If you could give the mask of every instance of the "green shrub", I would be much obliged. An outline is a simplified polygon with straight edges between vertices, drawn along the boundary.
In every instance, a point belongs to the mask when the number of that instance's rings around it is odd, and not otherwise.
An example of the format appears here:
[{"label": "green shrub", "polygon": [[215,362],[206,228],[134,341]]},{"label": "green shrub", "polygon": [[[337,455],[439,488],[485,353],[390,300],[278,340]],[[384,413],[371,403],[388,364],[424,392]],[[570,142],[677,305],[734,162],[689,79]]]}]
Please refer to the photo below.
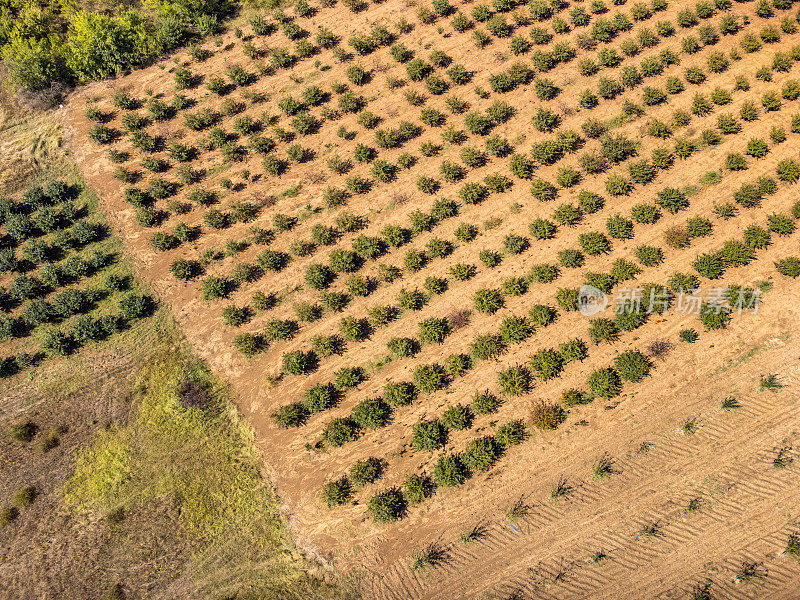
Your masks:
[{"label": "green shrub", "polygon": [[566,362],[583,361],[588,355],[588,350],[586,345],[582,340],[575,338],[563,343],[559,345],[558,352],[562,361]]},{"label": "green shrub", "polygon": [[[312,337],[311,344],[314,351],[321,357],[329,357],[343,352],[343,341],[337,336],[330,336],[318,335]],[[313,305],[307,305],[313,309],[314,309]]]},{"label": "green shrub", "polygon": [[602,342],[610,343],[617,340],[619,336],[619,332],[615,322],[607,318],[595,318],[590,321],[589,332],[590,337],[593,343],[598,344]]},{"label": "green shrub", "polygon": [[447,376],[443,368],[439,365],[434,363],[429,365],[421,365],[415,368],[413,374],[413,378],[414,384],[419,391],[426,394],[432,393],[446,386],[448,382]]},{"label": "green shrub", "polygon": [[511,157],[509,167],[512,174],[521,179],[530,179],[532,176],[534,168],[533,162],[523,155],[515,153]]},{"label": "green shrub", "polygon": [[641,269],[631,262],[624,259],[617,259],[613,264],[610,273],[610,278],[606,278],[608,284],[600,288],[609,291],[617,282],[621,282],[633,279],[641,272]]},{"label": "green shrub", "polygon": [[502,260],[502,257],[499,253],[488,250],[482,250],[479,254],[479,258],[484,265],[489,268],[492,268],[500,264]]},{"label": "green shrub", "polygon": [[469,443],[460,457],[463,464],[472,472],[485,471],[489,469],[496,461],[499,458],[500,450],[493,437],[486,436],[473,440]]},{"label": "green shrub", "polygon": [[649,374],[651,367],[650,360],[642,353],[635,351],[626,351],[616,356],[614,360],[614,365],[622,380],[627,381],[636,382],[640,381]]},{"label": "green shrub", "polygon": [[411,444],[414,449],[418,451],[433,451],[443,446],[447,439],[447,430],[443,424],[437,419],[422,421],[418,423],[413,427]]},{"label": "green shrub", "polygon": [[401,288],[398,298],[398,303],[402,309],[419,310],[427,303],[427,299],[424,293],[423,293],[418,290],[406,290],[405,288]]},{"label": "green shrub", "polygon": [[329,268],[323,265],[313,264],[306,269],[305,276],[305,281],[307,285],[313,289],[325,289],[330,285],[335,277],[335,273]]},{"label": "green shrub", "polygon": [[794,278],[800,277],[800,258],[794,257],[786,257],[775,262],[774,264],[778,272],[782,275]]},{"label": "green shrub", "polygon": [[511,277],[503,280],[503,294],[511,296],[518,296],[527,292],[529,283],[526,277]]},{"label": "green shrub", "polygon": [[592,394],[596,397],[607,399],[613,398],[619,394],[621,390],[621,382],[619,374],[612,368],[605,368],[594,371],[587,380],[587,384]]},{"label": "green shrub", "polygon": [[472,412],[468,406],[458,404],[448,408],[442,413],[441,422],[447,429],[459,431],[467,428],[471,425],[473,418]]},{"label": "green shrub", "polygon": [[470,133],[478,135],[487,135],[492,128],[493,124],[490,118],[478,112],[472,112],[465,115],[464,122],[465,126]]},{"label": "green shrub", "polygon": [[389,383],[385,384],[383,391],[383,398],[391,407],[404,406],[410,404],[417,398],[417,389],[411,383],[403,382]]},{"label": "green shrub", "polygon": [[459,485],[466,481],[468,474],[467,468],[464,465],[458,455],[441,455],[434,468],[433,475],[433,479],[436,484],[445,487],[451,487]]},{"label": "green shrub", "polygon": [[488,390],[483,392],[476,392],[471,403],[471,411],[475,414],[479,415],[495,413],[500,405],[500,399],[493,395]]},{"label": "green shrub", "polygon": [[556,294],[556,302],[563,310],[570,311],[578,310],[578,295],[579,297],[578,289],[570,288],[559,288]]},{"label": "green shrub", "polygon": [[298,326],[296,322],[289,319],[285,320],[281,319],[271,319],[266,323],[265,330],[265,336],[272,341],[278,341],[292,339],[298,331]]},{"label": "green shrub", "polygon": [[474,306],[478,311],[489,314],[493,314],[502,307],[504,303],[502,295],[498,290],[483,288],[475,293],[473,297]]},{"label": "green shrub", "polygon": [[326,423],[322,433],[322,437],[325,442],[333,446],[341,446],[346,443],[355,440],[358,435],[357,425],[349,419],[343,418],[334,418]]},{"label": "green shrub", "polygon": [[419,323],[419,335],[421,343],[435,343],[439,344],[443,343],[444,339],[450,331],[450,322],[445,318],[430,317],[424,320]]},{"label": "green shrub", "polygon": [[388,424],[391,417],[392,411],[391,407],[381,398],[374,398],[365,400],[355,405],[350,416],[351,420],[360,427],[366,429],[377,429]]},{"label": "green shrub", "polygon": [[771,237],[769,231],[756,225],[751,225],[744,230],[744,240],[747,245],[755,249],[762,249],[767,247],[771,242]]},{"label": "green shrub", "polygon": [[419,345],[417,341],[410,338],[400,337],[390,339],[387,343],[387,349],[393,354],[398,357],[410,357],[417,353],[419,349]]},{"label": "green shrub", "polygon": [[437,238],[431,238],[426,245],[426,256],[432,259],[439,258],[443,258],[447,256],[452,252],[453,248],[452,244],[450,242]]},{"label": "green shrub", "polygon": [[703,237],[709,235],[711,232],[713,227],[711,222],[704,217],[697,216],[686,220],[686,230],[691,237]]},{"label": "green shrub", "polygon": [[272,413],[271,417],[279,427],[284,428],[299,427],[307,420],[308,412],[304,405],[299,402],[282,406]]},{"label": "green shrub", "polygon": [[609,217],[606,221],[606,229],[611,237],[617,239],[629,239],[633,237],[633,222],[618,214]]},{"label": "green shrub", "polygon": [[721,253],[705,253],[698,256],[692,264],[693,268],[702,276],[712,279],[719,278],[723,273],[725,269],[725,263]]},{"label": "green shrub", "polygon": [[4,507],[0,512],[0,529],[8,525],[17,519],[19,515],[19,509],[10,505],[9,507]]},{"label": "green shrub", "polygon": [[322,495],[323,501],[329,509],[347,502],[350,498],[352,494],[352,489],[350,483],[346,477],[342,477],[334,481],[328,482],[323,485]]},{"label": "green shrub", "polygon": [[394,225],[387,225],[382,229],[381,234],[384,243],[392,247],[400,247],[409,241],[410,237],[410,231],[404,228]]},{"label": "green shrub", "polygon": [[299,350],[284,353],[282,360],[282,371],[290,375],[300,375],[309,373],[316,369],[318,361],[316,355],[313,351],[304,352]]},{"label": "green shrub", "polygon": [[511,316],[503,319],[501,323],[500,332],[502,340],[506,343],[520,343],[530,336],[532,332],[532,328],[527,319],[523,317]]},{"label": "green shrub", "polygon": [[367,378],[365,373],[361,367],[343,367],[334,372],[334,380],[337,387],[343,390],[350,389],[356,387]]},{"label": "green shrub", "polygon": [[579,242],[583,251],[592,256],[609,252],[611,248],[611,242],[606,236],[598,232],[588,232],[579,235]]},{"label": "green shrub", "polygon": [[589,214],[593,214],[600,210],[605,205],[603,198],[596,194],[585,190],[581,190],[578,195],[579,208],[582,213]]},{"label": "green shrub", "polygon": [[[569,226],[573,226],[580,222],[583,216],[581,210],[570,203],[565,203],[557,207],[553,213],[553,219],[561,225]],[[536,237],[532,230],[530,233]]]},{"label": "green shrub", "polygon": [[14,496],[14,504],[19,508],[25,508],[31,506],[38,494],[36,488],[33,486],[26,486],[17,490]]},{"label": "green shrub", "polygon": [[655,266],[663,262],[664,258],[663,255],[663,251],[659,248],[652,246],[640,246],[635,249],[634,254],[639,262],[646,267]]},{"label": "green shrub", "polygon": [[531,375],[527,368],[520,365],[516,365],[503,370],[498,373],[498,382],[504,394],[512,396],[519,396],[529,391],[531,384]]},{"label": "green shrub", "polygon": [[557,190],[554,185],[540,178],[537,178],[532,181],[530,188],[530,192],[533,198],[543,202],[553,201],[557,194]]},{"label": "green shrub", "polygon": [[476,271],[474,266],[462,263],[458,263],[450,267],[450,275],[455,279],[459,281],[464,281],[469,279],[475,275]]},{"label": "green shrub", "polygon": [[613,196],[628,195],[633,190],[633,186],[630,180],[619,174],[611,174],[606,180],[605,188],[608,193]]},{"label": "green shrub", "polygon": [[560,405],[548,402],[542,401],[535,404],[532,408],[530,414],[531,424],[535,427],[542,430],[554,430],[566,419],[566,413]]},{"label": "green shrub", "polygon": [[28,443],[32,441],[38,430],[36,424],[31,421],[25,421],[23,422],[15,423],[9,426],[7,430],[7,434],[12,440],[23,443]]},{"label": "green shrub", "polygon": [[530,357],[530,362],[531,368],[534,374],[541,379],[546,380],[552,379],[559,376],[563,367],[563,362],[561,356],[555,350],[549,349],[543,349],[538,351]]},{"label": "green shrub", "polygon": [[422,502],[433,493],[434,487],[433,483],[427,475],[422,475],[412,474],[405,480],[403,485],[405,498],[412,504],[417,504]]},{"label": "green shrub", "polygon": [[[557,229],[556,225],[550,221],[542,218],[538,218],[529,224],[529,230],[534,239],[540,240],[551,239],[555,236]],[[565,207],[569,205],[561,205]]]},{"label": "green shrub", "polygon": [[365,318],[360,319],[352,316],[342,318],[340,322],[339,329],[342,336],[345,340],[358,342],[362,341],[368,337],[370,333],[370,328]]},{"label": "green shrub", "polygon": [[792,234],[795,230],[796,226],[793,220],[790,216],[782,215],[774,213],[768,216],[768,221],[769,231],[775,233],[780,236],[787,236]]},{"label": "green shrub", "polygon": [[657,193],[656,203],[663,208],[672,214],[675,214],[681,210],[687,208],[689,204],[688,200],[683,192],[675,188],[665,188]]},{"label": "green shrub", "polygon": [[585,259],[581,250],[568,249],[560,250],[558,254],[558,260],[562,266],[572,270],[583,266]]},{"label": "green shrub", "polygon": [[487,334],[475,337],[470,348],[470,354],[473,359],[478,360],[485,360],[497,358],[503,350],[502,339],[498,336]]},{"label": "green shrub", "polygon": [[505,423],[498,428],[493,436],[496,443],[500,448],[504,448],[521,443],[525,437],[525,425],[520,421],[516,420]]},{"label": "green shrub", "polygon": [[333,407],[338,403],[339,397],[338,392],[331,383],[326,384],[316,384],[305,392],[303,400],[303,405],[309,413],[315,413],[323,411]]},{"label": "green shrub", "polygon": [[380,477],[383,469],[383,464],[378,458],[367,458],[369,459],[356,461],[349,471],[349,478],[357,488],[362,487],[367,484],[372,483]]},{"label": "green shrub", "polygon": [[784,182],[795,183],[800,179],[800,165],[792,159],[786,159],[779,162],[776,169],[778,179]]},{"label": "green shrub", "polygon": [[506,254],[514,255],[519,254],[525,251],[529,245],[527,238],[513,234],[509,234],[504,239],[503,249]]},{"label": "green shrub", "polygon": [[405,512],[406,508],[406,501],[402,493],[399,489],[394,488],[378,493],[371,497],[368,503],[368,509],[373,519],[378,523],[386,523],[395,521],[401,518]]},{"label": "green shrub", "polygon": [[731,310],[718,304],[705,303],[701,306],[699,318],[701,322],[707,331],[712,330],[725,329],[731,321]]}]

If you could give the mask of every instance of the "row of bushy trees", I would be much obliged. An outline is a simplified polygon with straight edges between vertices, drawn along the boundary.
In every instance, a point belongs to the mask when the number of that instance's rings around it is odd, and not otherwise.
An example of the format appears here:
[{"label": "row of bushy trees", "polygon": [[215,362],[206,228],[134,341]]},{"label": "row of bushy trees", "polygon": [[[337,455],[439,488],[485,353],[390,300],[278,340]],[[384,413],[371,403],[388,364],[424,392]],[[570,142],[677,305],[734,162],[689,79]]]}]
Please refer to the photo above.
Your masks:
[{"label": "row of bushy trees", "polygon": [[[409,505],[419,504],[432,495],[438,487],[453,487],[463,484],[470,476],[490,469],[508,448],[522,442],[525,437],[525,428],[521,421],[511,421],[498,427],[493,435],[475,438],[459,453],[441,455],[435,464],[431,474],[415,474],[406,478],[401,488],[392,488],[375,493],[368,501],[367,508],[375,522],[382,523],[396,521],[404,516]],[[367,461],[357,461],[348,475],[327,483],[323,486],[322,495],[323,502],[330,508],[347,503],[351,498],[354,490],[353,485],[357,488],[374,481],[381,475],[374,458]],[[415,439],[422,439],[421,428],[426,428],[425,438],[431,439],[437,435],[435,422],[422,422],[415,429]]]},{"label": "row of bushy trees", "polygon": [[[128,276],[119,274],[117,269],[108,271],[100,284],[83,289],[75,285],[106,270],[117,260],[115,254],[93,244],[103,241],[107,234],[104,225],[88,220],[92,216],[90,203],[79,204],[80,187],[57,180],[48,180],[44,184],[31,186],[18,198],[0,198],[0,273],[10,272],[14,274],[9,289],[0,286],[0,342],[36,336],[41,351],[34,353],[23,352],[0,359],[0,376],[7,377],[38,363],[47,355],[68,354],[85,344],[104,339],[129,326],[131,322],[150,314],[155,306],[152,299],[135,291]],[[98,315],[95,311],[99,303],[116,296],[118,300],[115,310]]]}]

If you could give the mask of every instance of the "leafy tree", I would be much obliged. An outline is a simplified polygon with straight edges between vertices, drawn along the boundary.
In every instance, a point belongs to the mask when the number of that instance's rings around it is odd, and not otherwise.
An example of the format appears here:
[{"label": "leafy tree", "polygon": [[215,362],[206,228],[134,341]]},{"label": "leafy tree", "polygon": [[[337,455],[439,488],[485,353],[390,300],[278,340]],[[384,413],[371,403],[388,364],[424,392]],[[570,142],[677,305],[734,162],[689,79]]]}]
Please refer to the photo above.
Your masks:
[{"label": "leafy tree", "polygon": [[436,484],[445,487],[452,487],[462,484],[466,479],[468,475],[468,471],[458,455],[441,455],[434,467],[433,479]]},{"label": "leafy tree", "polygon": [[441,418],[441,422],[447,429],[460,431],[467,428],[471,425],[473,418],[473,414],[469,407],[459,404],[450,407],[443,412]]},{"label": "leafy tree", "polygon": [[371,497],[368,503],[368,509],[373,519],[379,523],[386,523],[396,521],[402,517],[406,508],[406,501],[402,493],[399,489],[393,488],[378,493]]},{"label": "leafy tree", "polygon": [[314,370],[317,365],[317,357],[313,351],[305,352],[298,350],[285,353],[282,358],[282,371],[290,375],[299,375],[306,374]]},{"label": "leafy tree", "polygon": [[614,360],[614,365],[622,380],[636,382],[640,381],[647,376],[650,370],[651,366],[650,360],[642,353],[635,351],[626,351],[616,356]]},{"label": "leafy tree", "polygon": [[518,396],[524,394],[530,389],[531,383],[531,374],[524,366],[516,365],[503,370],[498,373],[498,382],[504,394],[512,396]]},{"label": "leafy tree", "polygon": [[418,451],[433,451],[443,446],[447,439],[447,430],[443,424],[437,419],[422,421],[416,424],[413,429],[411,443],[413,448]]},{"label": "leafy tree", "polygon": [[413,381],[417,389],[426,394],[434,392],[444,387],[448,384],[447,376],[443,368],[439,365],[434,363],[429,365],[421,365],[416,368],[413,373]]},{"label": "leafy tree", "polygon": [[323,500],[329,509],[343,504],[349,500],[352,494],[352,489],[350,483],[346,477],[342,477],[334,481],[328,482],[323,485],[322,495]]},{"label": "leafy tree", "polygon": [[531,410],[531,422],[534,427],[544,430],[554,430],[566,419],[566,413],[558,404],[542,401],[535,404]]},{"label": "leafy tree", "polygon": [[368,429],[376,429],[385,426],[390,420],[392,411],[391,407],[381,398],[367,399],[355,405],[351,413],[350,419],[361,428]]},{"label": "leafy tree", "polygon": [[712,330],[723,329],[727,327],[731,319],[731,311],[726,307],[710,303],[704,303],[701,307],[699,318],[706,330]]},{"label": "leafy tree", "polygon": [[546,380],[552,379],[559,376],[563,367],[562,357],[554,350],[550,349],[542,349],[530,357],[530,362],[531,368],[535,375],[541,379]]},{"label": "leafy tree", "polygon": [[478,311],[489,314],[493,314],[503,306],[503,301],[502,294],[497,290],[485,288],[475,292],[473,299],[475,307]]},{"label": "leafy tree", "polygon": [[621,390],[621,382],[619,374],[614,368],[602,368],[594,371],[587,380],[587,384],[592,394],[596,397],[607,399],[613,398],[619,394]]},{"label": "leafy tree", "polygon": [[299,402],[282,406],[270,415],[279,427],[284,428],[299,427],[307,420],[308,412],[304,405]]}]

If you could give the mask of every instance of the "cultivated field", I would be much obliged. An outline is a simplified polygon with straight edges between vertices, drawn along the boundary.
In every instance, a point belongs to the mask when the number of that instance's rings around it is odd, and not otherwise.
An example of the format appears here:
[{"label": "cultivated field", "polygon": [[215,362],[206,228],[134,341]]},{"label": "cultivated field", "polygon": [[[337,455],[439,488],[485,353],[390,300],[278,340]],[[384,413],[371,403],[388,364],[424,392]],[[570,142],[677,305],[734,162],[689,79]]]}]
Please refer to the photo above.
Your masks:
[{"label": "cultivated field", "polygon": [[[332,565],[359,574],[369,598],[539,597],[558,598],[725,597],[788,598],[800,595],[797,484],[792,445],[797,434],[798,336],[798,155],[800,34],[792,3],[565,2],[429,4],[390,1],[362,6],[357,1],[252,14],[238,27],[139,72],[84,88],[72,96],[63,114],[81,168],[146,281],[173,312],[195,350],[230,381],[270,468],[298,543]],[[608,293],[607,311],[587,318],[577,308],[583,283]],[[632,287],[643,291],[643,302],[630,302]]]}]

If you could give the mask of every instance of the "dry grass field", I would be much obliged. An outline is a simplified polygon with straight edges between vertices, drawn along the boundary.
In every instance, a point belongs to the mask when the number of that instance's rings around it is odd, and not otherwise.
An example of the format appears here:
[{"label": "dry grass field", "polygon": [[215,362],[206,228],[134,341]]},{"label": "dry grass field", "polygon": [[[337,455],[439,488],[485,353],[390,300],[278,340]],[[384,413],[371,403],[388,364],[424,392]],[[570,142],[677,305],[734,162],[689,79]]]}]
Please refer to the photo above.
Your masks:
[{"label": "dry grass field", "polygon": [[[247,13],[226,32],[137,72],[78,89],[59,113],[75,158],[142,279],[171,311],[195,352],[228,381],[253,430],[298,545],[328,565],[359,578],[366,598],[795,598],[800,596],[798,473],[794,457],[800,360],[798,285],[800,34],[792,2],[551,1],[466,3],[350,0]],[[576,309],[584,283],[607,292],[607,309],[589,318]],[[618,305],[634,287],[672,300],[662,311]]]}]

